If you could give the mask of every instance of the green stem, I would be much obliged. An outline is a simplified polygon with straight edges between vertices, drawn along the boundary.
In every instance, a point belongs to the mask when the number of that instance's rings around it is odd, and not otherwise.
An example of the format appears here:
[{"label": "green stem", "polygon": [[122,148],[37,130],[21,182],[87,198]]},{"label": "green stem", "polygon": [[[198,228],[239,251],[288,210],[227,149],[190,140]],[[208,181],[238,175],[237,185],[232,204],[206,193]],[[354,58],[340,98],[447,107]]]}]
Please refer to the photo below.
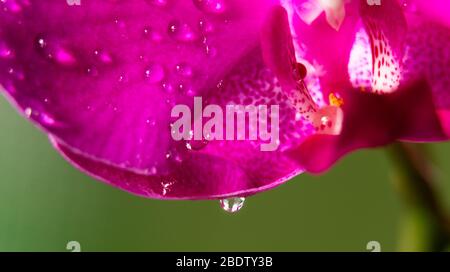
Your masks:
[{"label": "green stem", "polygon": [[444,251],[450,240],[450,227],[448,218],[435,188],[433,169],[430,159],[430,153],[426,150],[426,146],[422,145],[405,143],[396,143],[389,149],[396,167],[396,174],[393,180],[397,189],[405,203],[405,211],[399,250],[404,251]]}]

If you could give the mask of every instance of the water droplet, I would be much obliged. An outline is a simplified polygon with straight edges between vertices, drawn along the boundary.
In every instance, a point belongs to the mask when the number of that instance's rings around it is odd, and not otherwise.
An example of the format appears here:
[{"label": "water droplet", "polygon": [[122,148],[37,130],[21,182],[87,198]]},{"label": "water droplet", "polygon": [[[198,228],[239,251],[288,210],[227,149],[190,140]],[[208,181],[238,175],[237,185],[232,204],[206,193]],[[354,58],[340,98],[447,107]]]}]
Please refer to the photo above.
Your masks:
[{"label": "water droplet", "polygon": [[194,96],[195,95],[195,91],[192,85],[187,83],[181,83],[178,85],[178,89],[180,93],[190,96]]},{"label": "water droplet", "polygon": [[13,51],[5,44],[7,43],[1,42],[0,43],[0,58],[10,58],[14,57]]},{"label": "water droplet", "polygon": [[30,107],[26,107],[28,108],[25,108],[24,112],[27,117],[30,118],[33,113],[33,111]]},{"label": "water droplet", "polygon": [[144,28],[143,33],[144,37],[148,38],[152,41],[155,42],[160,42],[163,38],[163,36],[157,31],[149,27],[145,27],[147,28]]},{"label": "water droplet", "polygon": [[127,76],[122,74],[123,75],[119,75],[118,80],[119,83],[126,83],[128,82],[128,78]]},{"label": "water droplet", "polygon": [[53,126],[57,123],[56,122],[53,117],[52,118],[49,114],[43,113],[42,112],[39,116],[39,120],[42,125],[47,126]]},{"label": "water droplet", "polygon": [[199,37],[197,33],[193,30],[189,24],[185,23],[183,23],[177,20],[174,20],[169,23],[168,31],[170,36],[175,39],[179,41],[186,42],[191,42],[197,40]]},{"label": "water droplet", "polygon": [[95,50],[94,53],[95,58],[100,62],[107,64],[113,63],[112,62],[112,56],[107,52],[103,50]]},{"label": "water droplet", "polygon": [[167,6],[168,2],[168,0],[148,0],[146,1],[155,6],[161,7],[163,7]]},{"label": "water droplet", "polygon": [[169,192],[171,191],[171,187],[173,186],[174,182],[172,181],[164,181],[162,182],[161,183],[162,191],[162,195],[164,196]]},{"label": "water droplet", "polygon": [[8,70],[8,73],[14,78],[19,80],[23,80],[25,77],[25,76],[24,72],[20,69],[14,68],[10,67]]},{"label": "water droplet", "polygon": [[217,54],[217,50],[216,48],[209,45],[206,45],[205,47],[205,51],[208,56],[211,57],[215,57]]},{"label": "water droplet", "polygon": [[192,67],[185,63],[181,63],[177,65],[176,65],[175,69],[178,74],[184,77],[192,77],[193,75],[193,71]]},{"label": "water droplet", "polygon": [[86,69],[86,73],[90,76],[93,76],[94,77],[98,76],[99,73],[97,68],[92,66],[93,67],[89,67]]},{"label": "water droplet", "polygon": [[60,44],[48,40],[41,36],[38,36],[36,40],[36,46],[39,52],[45,57],[56,62],[56,63],[69,66],[76,63],[76,59],[70,50],[66,48]]},{"label": "water droplet", "polygon": [[412,1],[410,0],[404,0],[402,3],[402,5],[403,9],[407,12],[414,13],[418,13],[418,8],[416,4]]},{"label": "water droplet", "polygon": [[163,90],[164,91],[170,93],[174,92],[175,88],[173,84],[173,83],[165,81],[165,82],[162,83],[161,86]]},{"label": "water droplet", "polygon": [[60,64],[65,65],[72,65],[76,63],[76,59],[71,52],[64,48],[60,47],[59,47],[54,50],[54,53],[49,53],[50,55],[54,55],[55,60]]},{"label": "water droplet", "polygon": [[206,147],[209,141],[205,140],[188,140],[186,143],[186,147],[188,150],[197,151],[201,150]]},{"label": "water droplet", "polygon": [[124,29],[126,25],[125,22],[118,18],[114,19],[114,22],[119,29]]},{"label": "water droplet", "polygon": [[215,27],[213,23],[205,19],[203,19],[199,21],[199,27],[200,31],[204,34],[210,34],[214,32],[215,31]]},{"label": "water droplet", "polygon": [[189,150],[197,151],[202,149],[206,147],[209,142],[210,138],[211,138],[210,135],[204,136],[202,140],[197,140],[193,138],[194,136],[194,131],[192,130],[188,132],[191,139],[186,141],[186,148]]},{"label": "water droplet", "polygon": [[154,63],[150,65],[145,69],[145,76],[147,80],[151,83],[157,83],[163,80],[165,75],[164,69],[161,64]]},{"label": "water droplet", "polygon": [[203,44],[205,53],[210,57],[215,57],[217,54],[217,49],[211,45],[206,37],[204,37],[202,42]]},{"label": "water droplet", "polygon": [[183,160],[182,156],[174,149],[169,151],[165,154],[166,159],[177,163],[181,163]]},{"label": "water droplet", "polygon": [[0,3],[5,5],[4,9],[5,11],[9,11],[13,13],[18,13],[22,11],[22,9],[21,5],[14,0],[10,0],[4,1],[6,0],[0,0]]},{"label": "water droplet", "polygon": [[147,124],[151,126],[155,126],[156,125],[156,121],[153,119],[148,119],[146,120],[146,124]]},{"label": "water droplet", "polygon": [[220,205],[223,210],[230,213],[234,213],[239,211],[243,207],[245,200],[245,198],[243,197],[232,197],[234,198],[221,199],[220,201]]},{"label": "water droplet", "polygon": [[215,14],[221,14],[225,12],[226,10],[225,0],[193,0],[194,3],[197,8],[202,11],[206,13]]},{"label": "water droplet", "polygon": [[43,49],[45,48],[47,43],[46,42],[44,38],[42,37],[38,37],[37,40],[37,47]]},{"label": "water droplet", "polygon": [[294,66],[293,72],[294,76],[294,79],[298,80],[302,80],[306,77],[307,73],[307,69],[306,66],[301,63],[296,63]]}]

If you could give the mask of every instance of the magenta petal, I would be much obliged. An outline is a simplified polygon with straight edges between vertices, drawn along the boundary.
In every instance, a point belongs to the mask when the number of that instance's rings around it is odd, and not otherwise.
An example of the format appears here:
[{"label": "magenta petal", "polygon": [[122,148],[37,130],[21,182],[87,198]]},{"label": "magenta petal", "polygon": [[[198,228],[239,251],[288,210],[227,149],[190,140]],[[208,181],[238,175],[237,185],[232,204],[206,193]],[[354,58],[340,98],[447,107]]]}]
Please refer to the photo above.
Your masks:
[{"label": "magenta petal", "polygon": [[438,110],[438,115],[441,121],[441,124],[448,138],[450,139],[450,110]]},{"label": "magenta petal", "polygon": [[170,147],[169,137],[159,136],[169,129],[170,110],[174,103],[193,100],[189,96],[208,94],[239,59],[257,45],[259,40],[258,31],[269,4],[260,0],[257,10],[252,0],[242,4],[238,1],[230,1],[226,11],[222,14],[211,16],[195,6],[192,1],[167,2],[167,6],[158,6],[149,1],[136,0],[132,1],[102,1],[88,2],[79,7],[69,6],[64,0],[45,3],[38,1],[16,1],[21,9],[17,12],[2,8],[0,20],[2,27],[0,39],[13,51],[16,57],[1,61],[0,81],[23,110],[27,110],[32,118],[61,141],[72,147],[99,159],[106,160],[113,164],[142,170],[163,162]]},{"label": "magenta petal", "polygon": [[[252,176],[247,173],[240,167],[226,159],[221,159],[205,154],[196,154],[183,160],[180,164],[173,168],[175,170],[167,175],[145,175],[136,173],[95,160],[90,159],[83,155],[77,153],[53,141],[54,145],[67,160],[71,162],[82,171],[106,183],[131,193],[148,198],[181,200],[182,199],[204,199],[227,198],[235,196],[243,197],[273,188],[283,183],[292,176],[300,172],[293,172],[288,176],[278,179],[273,179],[277,172],[265,167],[264,171],[262,168]],[[287,162],[282,157],[280,162]]]},{"label": "magenta petal", "polygon": [[[9,0],[0,3],[0,83],[24,114],[49,133],[58,149],[74,164],[96,177],[125,190],[148,197],[187,199],[210,198],[250,194],[276,186],[302,170],[297,163],[284,156],[282,152],[261,152],[258,143],[240,142],[213,142],[198,151],[187,150],[185,142],[174,142],[170,136],[170,111],[173,105],[181,103],[191,105],[195,94],[222,106],[231,101],[247,104],[273,104],[283,100],[274,76],[263,64],[259,47],[260,31],[274,1],[226,1],[225,9],[215,10],[214,6],[196,5],[191,1],[97,1],[83,2],[82,6],[68,6],[65,1],[41,1]],[[290,129],[283,129],[282,145],[290,146],[291,132],[301,139],[292,118],[292,111],[284,104],[280,110],[289,113],[280,125]]]},{"label": "magenta petal", "polygon": [[346,17],[337,32],[327,21],[325,14],[320,15],[317,19],[310,24],[306,24],[300,17],[294,15],[293,22],[296,42],[303,51],[302,57],[318,67],[322,73],[321,82],[324,93],[335,91],[337,86],[345,88],[350,86],[347,70],[347,66],[351,50],[355,36],[355,31],[359,19],[359,15],[358,5],[352,4],[346,5]]},{"label": "magenta petal", "polygon": [[282,7],[278,6],[270,13],[265,22],[265,25],[262,30],[261,37],[262,51],[265,62],[274,74],[276,74],[279,81],[284,85],[291,85],[294,80],[293,77],[293,70],[296,63],[296,57],[286,10]]},{"label": "magenta petal", "polygon": [[432,141],[446,140],[449,136],[445,134],[439,118],[436,114],[435,105],[427,84],[422,81],[409,86],[403,87],[393,94],[380,95],[353,91],[348,91],[343,95],[345,102],[343,108],[345,117],[341,134],[336,136],[326,135],[315,135],[310,137],[296,149],[291,151],[291,156],[304,166],[306,171],[316,173],[325,171],[344,155],[357,149],[382,146],[397,140]]},{"label": "magenta petal", "polygon": [[427,20],[431,20],[439,23],[447,27],[450,27],[450,19],[449,15],[450,7],[450,2],[446,0],[408,0],[405,4],[406,8],[416,13],[421,18],[427,18]]}]

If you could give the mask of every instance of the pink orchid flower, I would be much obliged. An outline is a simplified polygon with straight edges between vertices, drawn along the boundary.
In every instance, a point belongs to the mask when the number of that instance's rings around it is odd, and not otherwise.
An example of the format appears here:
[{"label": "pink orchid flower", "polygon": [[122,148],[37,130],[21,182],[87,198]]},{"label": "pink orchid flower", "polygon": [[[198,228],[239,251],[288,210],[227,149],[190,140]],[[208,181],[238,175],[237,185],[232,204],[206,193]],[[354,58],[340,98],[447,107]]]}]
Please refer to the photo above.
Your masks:
[{"label": "pink orchid flower", "polygon": [[[68,1],[0,0],[0,82],[6,94],[22,113],[47,133],[56,149],[76,167],[96,178],[126,191],[146,197],[164,199],[210,199],[248,196],[277,186],[306,170],[312,172],[323,172],[345,153],[360,148],[384,145],[396,140],[434,141],[447,139],[450,134],[450,97],[447,89],[448,69],[449,22],[442,10],[450,6],[442,1],[432,1],[422,10],[423,2],[418,0],[405,7],[394,0],[385,2],[380,6],[370,6],[364,1],[334,1],[208,0],[176,0],[80,1]],[[195,97],[201,97],[204,104],[215,104],[224,108],[231,103],[243,105],[279,105],[279,149],[269,152],[261,151],[262,140],[209,140],[175,141],[171,136],[171,111],[175,105],[184,104],[193,107]]]}]

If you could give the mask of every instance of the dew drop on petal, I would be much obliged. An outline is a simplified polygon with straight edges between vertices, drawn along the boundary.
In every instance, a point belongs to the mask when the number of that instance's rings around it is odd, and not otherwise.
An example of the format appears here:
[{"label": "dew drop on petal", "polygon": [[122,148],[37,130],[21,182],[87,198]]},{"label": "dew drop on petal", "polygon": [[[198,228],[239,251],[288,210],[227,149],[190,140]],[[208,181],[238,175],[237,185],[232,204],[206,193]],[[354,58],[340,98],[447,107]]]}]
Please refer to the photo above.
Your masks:
[{"label": "dew drop on petal", "polygon": [[217,54],[217,49],[214,47],[209,45],[205,45],[205,52],[207,56],[211,57],[215,57]]},{"label": "dew drop on petal", "polygon": [[53,126],[57,123],[56,122],[53,117],[52,118],[49,114],[43,113],[41,113],[40,116],[39,120],[42,125],[47,126]]},{"label": "dew drop on petal", "polygon": [[204,149],[208,144],[208,141],[206,140],[189,140],[187,141],[186,142],[186,147],[188,150],[197,151]]},{"label": "dew drop on petal", "polygon": [[103,63],[107,64],[112,63],[112,56],[107,52],[103,50],[95,50],[94,53],[95,58],[100,62]]},{"label": "dew drop on petal", "polygon": [[157,168],[154,166],[150,168],[150,174],[154,175],[157,174]]},{"label": "dew drop on petal", "polygon": [[26,116],[26,117],[30,118],[33,113],[33,111],[30,107],[26,107],[28,108],[25,108],[24,112]]},{"label": "dew drop on petal", "polygon": [[204,34],[210,34],[214,32],[215,31],[215,27],[213,23],[205,19],[203,19],[199,21],[199,27],[200,31]]},{"label": "dew drop on petal", "polygon": [[18,13],[22,11],[22,7],[21,4],[17,3],[17,1],[13,0],[0,0],[0,4],[4,4],[4,11],[9,11],[13,13]]},{"label": "dew drop on petal", "polygon": [[239,211],[243,207],[245,200],[245,198],[243,197],[236,197],[232,198],[222,199],[220,201],[220,205],[223,210],[230,213],[234,213]]},{"label": "dew drop on petal", "polygon": [[76,59],[70,50],[66,48],[62,45],[58,43],[53,40],[51,41],[46,39],[42,36],[38,36],[36,40],[36,47],[39,53],[46,58],[53,61],[58,64],[66,66],[70,66],[76,64]]},{"label": "dew drop on petal", "polygon": [[155,6],[161,7],[163,7],[167,6],[168,2],[168,0],[148,0],[146,1]]},{"label": "dew drop on petal", "polygon": [[86,70],[86,73],[90,76],[91,76],[95,77],[99,75],[98,69],[96,67],[92,66],[90,68],[89,66]]},{"label": "dew drop on petal", "polygon": [[174,20],[169,23],[168,30],[169,35],[173,38],[178,41],[185,42],[191,42],[197,40],[199,37],[197,33],[192,28],[189,24],[185,23],[183,23],[177,20]]},{"label": "dew drop on petal", "polygon": [[148,27],[146,27],[145,29],[144,27],[143,33],[144,37],[149,39],[153,42],[159,42],[163,40],[163,36],[157,31],[152,28]]},{"label": "dew drop on petal", "polygon": [[221,14],[225,12],[226,10],[226,5],[224,0],[193,0],[194,3],[197,8],[203,12],[211,14]]},{"label": "dew drop on petal", "polygon": [[146,68],[144,73],[147,80],[151,83],[157,83],[163,80],[165,75],[164,69],[160,64],[154,63],[153,63]]},{"label": "dew drop on petal", "polygon": [[9,48],[6,44],[6,43],[0,41],[0,58],[10,58],[14,56],[12,49]]},{"label": "dew drop on petal", "polygon": [[[164,81],[161,85],[163,91],[170,93],[174,92],[175,87],[174,87],[173,83],[168,81]],[[171,101],[166,101],[169,102]]]},{"label": "dew drop on petal", "polygon": [[175,68],[177,73],[182,76],[185,77],[192,77],[193,75],[193,68],[187,64],[185,63],[179,63],[181,64],[177,64]]},{"label": "dew drop on petal", "polygon": [[57,63],[64,65],[72,65],[76,63],[76,59],[71,52],[66,49],[60,47],[55,49],[54,53],[49,53],[52,55],[54,55],[54,57]]}]

